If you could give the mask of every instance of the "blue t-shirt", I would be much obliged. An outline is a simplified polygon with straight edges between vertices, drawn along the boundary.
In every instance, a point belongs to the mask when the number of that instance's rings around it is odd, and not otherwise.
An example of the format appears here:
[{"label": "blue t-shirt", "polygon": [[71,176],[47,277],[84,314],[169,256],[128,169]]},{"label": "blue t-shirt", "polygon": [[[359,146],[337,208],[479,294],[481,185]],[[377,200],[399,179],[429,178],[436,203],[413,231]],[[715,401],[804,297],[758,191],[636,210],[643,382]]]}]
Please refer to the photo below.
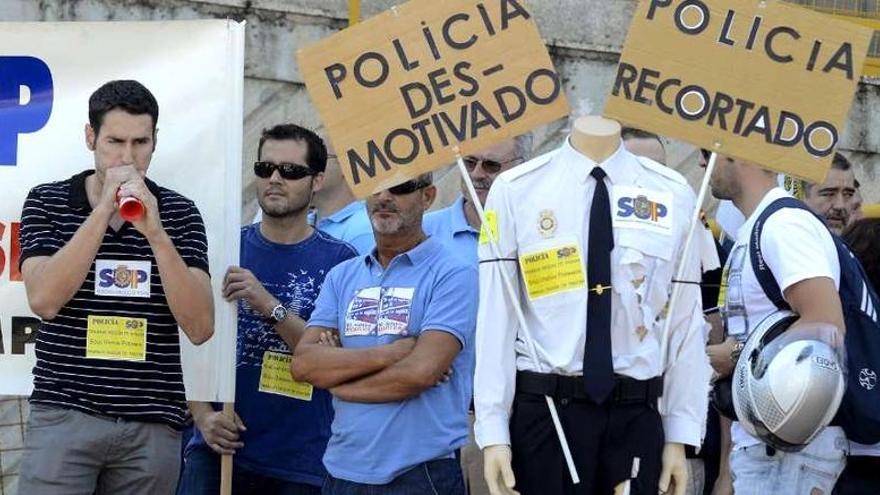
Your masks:
[{"label": "blue t-shirt", "polygon": [[461,196],[448,207],[428,213],[423,220],[423,229],[426,234],[442,242],[451,253],[474,266],[478,266],[479,261],[478,252],[479,231],[470,226],[464,212],[464,198]]},{"label": "blue t-shirt", "polygon": [[453,362],[453,372],[450,381],[431,388],[408,400],[374,404],[350,402],[334,398],[335,416],[332,427],[332,434],[324,459],[325,466],[333,477],[366,484],[385,484],[419,463],[450,456],[468,441],[467,413],[471,397],[474,362],[474,336],[478,297],[478,274],[475,266],[466,264],[446,251],[439,241],[429,238],[413,249],[395,257],[385,270],[372,254],[351,259],[337,266],[328,274],[308,325],[338,329],[343,347],[362,348],[388,344],[407,336],[416,337],[426,330],[444,331],[454,335],[463,347]]},{"label": "blue t-shirt", "polygon": [[317,228],[331,235],[350,244],[362,255],[370,253],[375,246],[375,241],[371,223],[364,202],[360,201],[355,201],[335,213],[317,221]]},{"label": "blue t-shirt", "polygon": [[[245,446],[236,452],[234,459],[238,466],[261,475],[293,482],[321,486],[326,473],[321,461],[330,433],[333,412],[330,392],[316,388],[312,390],[310,400],[306,400],[307,393],[297,393],[299,399],[279,394],[276,387],[266,387],[267,391],[260,391],[260,379],[266,353],[273,352],[269,356],[289,356],[290,350],[273,327],[241,299],[239,306],[236,371],[236,411],[247,428],[240,437]],[[357,255],[351,246],[317,230],[308,238],[300,243],[289,245],[273,243],[261,235],[259,223],[243,227],[241,233],[241,266],[251,271],[270,293],[296,314],[307,321],[312,313],[317,296],[326,275],[332,267]],[[188,448],[204,445],[204,440],[197,428]]]}]

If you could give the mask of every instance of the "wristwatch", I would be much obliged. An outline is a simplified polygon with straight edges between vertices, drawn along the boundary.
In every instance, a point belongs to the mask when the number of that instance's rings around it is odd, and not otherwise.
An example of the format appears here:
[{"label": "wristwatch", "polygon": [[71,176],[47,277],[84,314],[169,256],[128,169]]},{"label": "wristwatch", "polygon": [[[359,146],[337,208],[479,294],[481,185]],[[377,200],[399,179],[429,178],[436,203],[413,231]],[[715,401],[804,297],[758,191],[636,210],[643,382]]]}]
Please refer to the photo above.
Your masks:
[{"label": "wristwatch", "polygon": [[286,319],[289,313],[288,309],[284,305],[280,303],[275,306],[272,309],[269,316],[265,318],[269,323],[273,324],[277,324]]},{"label": "wristwatch", "polygon": [[733,349],[730,354],[731,360],[734,364],[736,364],[744,347],[745,343],[741,341],[737,341],[735,344]]}]

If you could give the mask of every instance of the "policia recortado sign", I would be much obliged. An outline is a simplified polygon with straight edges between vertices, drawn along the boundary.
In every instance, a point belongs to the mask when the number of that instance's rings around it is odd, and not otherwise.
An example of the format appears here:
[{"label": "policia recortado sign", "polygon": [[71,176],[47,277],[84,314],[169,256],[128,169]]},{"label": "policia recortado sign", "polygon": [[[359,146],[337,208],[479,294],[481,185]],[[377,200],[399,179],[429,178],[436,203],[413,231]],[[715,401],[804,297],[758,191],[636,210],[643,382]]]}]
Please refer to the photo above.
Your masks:
[{"label": "policia recortado sign", "polygon": [[605,116],[728,155],[748,160],[770,169],[815,182],[824,180],[848,113],[872,32],[868,29],[806,9],[772,0],[642,0],[635,13],[605,111]]},{"label": "policia recortado sign", "polygon": [[561,84],[533,18],[521,0],[413,0],[299,51],[298,60],[306,85],[333,142],[343,171],[356,196],[363,197],[454,161],[456,147],[465,155],[566,115],[568,107]]}]

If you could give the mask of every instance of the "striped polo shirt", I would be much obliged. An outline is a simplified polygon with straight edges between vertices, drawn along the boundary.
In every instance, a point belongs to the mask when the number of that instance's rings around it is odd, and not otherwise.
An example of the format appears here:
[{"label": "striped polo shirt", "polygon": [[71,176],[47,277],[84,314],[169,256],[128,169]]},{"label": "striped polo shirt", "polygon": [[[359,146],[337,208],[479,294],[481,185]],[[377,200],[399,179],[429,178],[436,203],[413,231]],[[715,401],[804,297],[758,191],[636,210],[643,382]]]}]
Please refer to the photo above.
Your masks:
[{"label": "striped polo shirt", "polygon": [[[163,423],[175,428],[182,427],[185,416],[185,398],[180,356],[178,326],[169,308],[155,258],[147,240],[128,222],[117,231],[108,227],[91,268],[82,286],[51,321],[43,320],[36,338],[33,403],[76,409],[89,413],[138,421]],[[85,179],[95,171],[89,170],[62,181],[40,185],[30,191],[23,208],[20,233],[21,261],[34,256],[51,256],[67,244],[92,211],[86,194]],[[146,184],[157,200],[163,227],[186,264],[208,272],[207,240],[201,215],[192,201],[147,179]]]}]

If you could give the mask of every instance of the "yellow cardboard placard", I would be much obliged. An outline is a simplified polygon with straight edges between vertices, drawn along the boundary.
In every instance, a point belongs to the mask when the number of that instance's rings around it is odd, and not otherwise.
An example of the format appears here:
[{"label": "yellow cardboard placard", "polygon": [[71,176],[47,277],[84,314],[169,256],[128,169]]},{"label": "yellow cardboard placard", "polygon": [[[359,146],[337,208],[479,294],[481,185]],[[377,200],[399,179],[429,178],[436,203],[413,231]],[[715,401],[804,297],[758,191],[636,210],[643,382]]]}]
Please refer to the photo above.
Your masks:
[{"label": "yellow cardboard placard", "polygon": [[363,197],[453,162],[457,147],[464,156],[566,115],[569,111],[562,84],[531,14],[521,0],[412,0],[298,51],[298,64],[311,97],[331,138],[344,174],[356,196]]},{"label": "yellow cardboard placard", "polygon": [[87,321],[86,358],[138,361],[145,361],[146,355],[146,342],[147,320],[142,318],[130,318],[114,316],[107,316],[89,315]]},{"label": "yellow cardboard placard", "polygon": [[313,393],[313,387],[311,384],[294,381],[290,373],[292,358],[291,354],[271,351],[265,351],[263,357],[258,390],[262,392],[282,395],[296,399],[310,401]]},{"label": "yellow cardboard placard", "polygon": [[578,246],[573,244],[520,255],[519,260],[529,298],[534,299],[548,296],[562,292],[584,288],[586,286],[584,271]]},{"label": "yellow cardboard placard", "polygon": [[[492,237],[496,242],[500,239],[498,238],[497,215],[495,210],[485,210],[485,218],[492,233]],[[487,230],[487,226],[485,224],[481,225],[479,239],[479,244],[485,244],[489,242],[489,235]]]},{"label": "yellow cardboard placard", "polygon": [[774,0],[761,1],[699,0],[642,0],[635,12],[604,114],[606,117],[756,164],[762,167],[815,182],[823,182],[843,130],[872,34],[870,29],[813,11]]}]

